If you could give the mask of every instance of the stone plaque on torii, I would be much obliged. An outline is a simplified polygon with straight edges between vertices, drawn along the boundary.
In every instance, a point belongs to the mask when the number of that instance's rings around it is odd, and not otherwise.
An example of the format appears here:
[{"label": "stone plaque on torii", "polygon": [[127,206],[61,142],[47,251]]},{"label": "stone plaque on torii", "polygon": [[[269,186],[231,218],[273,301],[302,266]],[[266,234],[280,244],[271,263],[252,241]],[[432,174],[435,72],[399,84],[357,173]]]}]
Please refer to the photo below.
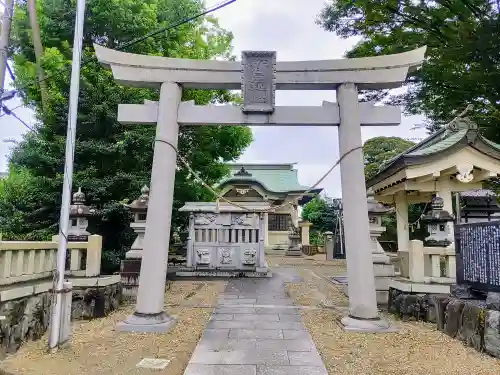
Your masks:
[{"label": "stone plaque on torii", "polygon": [[[276,62],[276,52],[244,52],[242,62],[230,61],[177,59],[120,52],[95,45],[96,56],[101,63],[111,68],[116,81],[127,86],[160,88],[159,102],[147,101],[143,104],[120,104],[118,111],[118,120],[123,123],[136,124],[151,124],[157,126],[151,180],[151,188],[136,310],[118,329],[141,332],[165,332],[173,320],[163,310],[175,173],[179,126],[236,125],[269,126],[339,126],[339,152],[345,156],[340,163],[345,228],[350,314],[341,320],[346,329],[361,331],[383,331],[389,328],[387,323],[379,319],[376,301],[364,173],[361,132],[361,126],[400,125],[401,113],[398,107],[376,106],[372,103],[358,103],[358,89],[390,89],[400,87],[405,80],[409,71],[421,67],[426,47],[399,54],[352,59],[310,61]],[[182,88],[234,90],[243,89],[243,106],[227,105],[196,106],[193,101],[181,102]],[[320,106],[274,106],[274,90],[337,90],[337,103],[325,102]]]}]

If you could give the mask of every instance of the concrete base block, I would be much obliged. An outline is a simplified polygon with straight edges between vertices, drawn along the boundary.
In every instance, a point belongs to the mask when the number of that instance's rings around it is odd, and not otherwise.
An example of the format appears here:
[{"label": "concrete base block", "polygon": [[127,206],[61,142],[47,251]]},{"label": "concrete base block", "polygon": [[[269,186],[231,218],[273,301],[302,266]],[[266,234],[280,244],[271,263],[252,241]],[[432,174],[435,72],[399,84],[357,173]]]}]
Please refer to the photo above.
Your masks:
[{"label": "concrete base block", "polygon": [[305,256],[304,255],[301,249],[288,249],[285,253],[286,256],[301,257]]},{"label": "concrete base block", "polygon": [[174,326],[176,322],[176,318],[169,315],[162,311],[161,313],[153,315],[138,315],[134,314],[130,316],[123,322],[117,324],[116,331],[121,332],[132,332],[155,333],[166,333]]},{"label": "concrete base block", "polygon": [[374,276],[377,277],[394,277],[395,275],[395,270],[394,265],[390,264],[386,264],[374,263],[373,267],[374,271]]},{"label": "concrete base block", "polygon": [[389,291],[387,290],[376,290],[376,296],[377,304],[380,305],[388,305],[389,293]]},{"label": "concrete base block", "polygon": [[365,333],[391,333],[399,331],[395,327],[391,326],[387,321],[380,319],[374,320],[370,320],[358,319],[348,316],[342,318],[341,322],[345,330],[349,331]]}]

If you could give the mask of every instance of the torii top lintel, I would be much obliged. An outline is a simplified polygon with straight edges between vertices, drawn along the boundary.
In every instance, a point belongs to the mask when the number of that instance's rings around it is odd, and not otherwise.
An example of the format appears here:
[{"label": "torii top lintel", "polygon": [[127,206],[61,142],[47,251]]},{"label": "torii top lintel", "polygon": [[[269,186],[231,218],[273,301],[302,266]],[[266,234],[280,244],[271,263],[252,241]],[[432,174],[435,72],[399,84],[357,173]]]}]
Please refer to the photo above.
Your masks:
[{"label": "torii top lintel", "polygon": [[[275,88],[279,90],[331,90],[344,83],[355,83],[359,89],[386,89],[400,87],[405,80],[409,72],[419,68],[424,61],[426,46],[414,50],[398,54],[349,59],[305,61],[298,61],[276,62],[275,67]],[[126,53],[106,48],[98,45],[94,45],[97,58],[104,65],[110,67],[116,80],[121,84],[134,87],[158,87],[164,82],[176,82],[186,88],[215,89],[241,89],[242,81],[242,62],[236,61],[201,60],[172,58]],[[257,50],[250,53],[259,53]]]}]

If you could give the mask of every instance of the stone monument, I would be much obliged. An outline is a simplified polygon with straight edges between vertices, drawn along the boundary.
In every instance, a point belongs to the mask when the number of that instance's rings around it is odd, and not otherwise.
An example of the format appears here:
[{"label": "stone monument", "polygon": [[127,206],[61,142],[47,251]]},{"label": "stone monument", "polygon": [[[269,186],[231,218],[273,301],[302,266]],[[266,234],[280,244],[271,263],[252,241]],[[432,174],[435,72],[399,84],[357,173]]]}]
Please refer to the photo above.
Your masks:
[{"label": "stone monument", "polygon": [[[401,87],[409,72],[420,68],[425,56],[426,47],[399,54],[345,60],[276,62],[276,52],[243,51],[242,61],[192,60],[139,55],[112,50],[94,44],[97,59],[112,70],[116,81],[124,85],[159,89],[160,95],[157,103],[119,105],[118,121],[131,124],[151,124],[157,126],[151,177],[151,191],[141,268],[141,275],[135,312],[117,329],[128,331],[151,332],[164,332],[170,328],[174,319],[163,311],[172,210],[179,131],[179,126],[192,125],[202,126],[221,125],[339,126],[340,165],[345,229],[345,242],[349,279],[349,314],[341,320],[345,329],[365,332],[386,331],[390,326],[378,316],[371,252],[364,172],[361,131],[361,125],[400,125],[401,112],[399,107],[376,106],[372,103],[359,103],[359,89],[390,89]],[[274,89],[297,90],[336,90],[337,103],[324,102],[321,107],[291,106],[274,107]],[[181,102],[183,88],[194,89],[233,90],[242,89],[244,106],[226,105],[197,106],[194,102]]]}]

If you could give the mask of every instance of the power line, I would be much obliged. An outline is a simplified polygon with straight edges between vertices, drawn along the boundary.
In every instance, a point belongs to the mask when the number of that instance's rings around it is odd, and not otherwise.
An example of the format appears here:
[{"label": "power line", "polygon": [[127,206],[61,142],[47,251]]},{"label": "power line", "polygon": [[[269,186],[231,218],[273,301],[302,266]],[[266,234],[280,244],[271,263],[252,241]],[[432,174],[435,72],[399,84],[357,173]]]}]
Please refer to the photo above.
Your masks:
[{"label": "power line", "polygon": [[[143,36],[132,40],[116,48],[116,50],[122,50],[126,48],[136,44],[150,37],[155,36],[161,33],[171,31],[171,30],[202,17],[221,9],[237,1],[235,0],[228,0],[217,4],[212,7],[197,14],[193,16],[188,17],[169,25],[161,28],[155,31],[149,33]],[[67,66],[60,69],[54,73],[43,78],[44,79],[35,80],[21,87],[17,88],[17,91],[21,91],[30,87],[34,85],[37,85],[46,80],[53,77],[57,74],[70,70],[71,66]],[[89,57],[83,61],[81,65],[82,67],[91,62],[93,57]]]},{"label": "power line", "polygon": [[11,110],[3,104],[2,105],[2,109],[6,115],[11,115],[24,125],[27,128],[31,131],[35,130],[34,129],[28,125],[25,121],[20,118]]},{"label": "power line", "polygon": [[[121,50],[141,42],[148,38],[153,37],[161,33],[170,31],[178,27],[221,9],[237,1],[235,0],[228,0],[221,3],[219,3],[208,9],[193,16],[188,17],[162,28],[149,33],[141,37],[131,40],[116,48],[116,50]],[[24,106],[25,105],[21,104],[9,110],[7,107],[3,106],[5,113],[0,114],[0,118],[1,118],[7,115],[12,115],[26,127],[33,132],[33,128],[28,125],[21,119],[15,115],[14,111]],[[46,75],[43,79],[39,79],[16,89],[16,91],[21,91],[35,85],[37,85],[56,75],[57,73],[53,73],[52,75]],[[81,65],[82,67],[89,63],[92,59],[91,57],[84,60]],[[70,70],[71,66],[59,69],[58,73]],[[14,82],[15,77],[8,65],[7,64],[7,68]]]}]

